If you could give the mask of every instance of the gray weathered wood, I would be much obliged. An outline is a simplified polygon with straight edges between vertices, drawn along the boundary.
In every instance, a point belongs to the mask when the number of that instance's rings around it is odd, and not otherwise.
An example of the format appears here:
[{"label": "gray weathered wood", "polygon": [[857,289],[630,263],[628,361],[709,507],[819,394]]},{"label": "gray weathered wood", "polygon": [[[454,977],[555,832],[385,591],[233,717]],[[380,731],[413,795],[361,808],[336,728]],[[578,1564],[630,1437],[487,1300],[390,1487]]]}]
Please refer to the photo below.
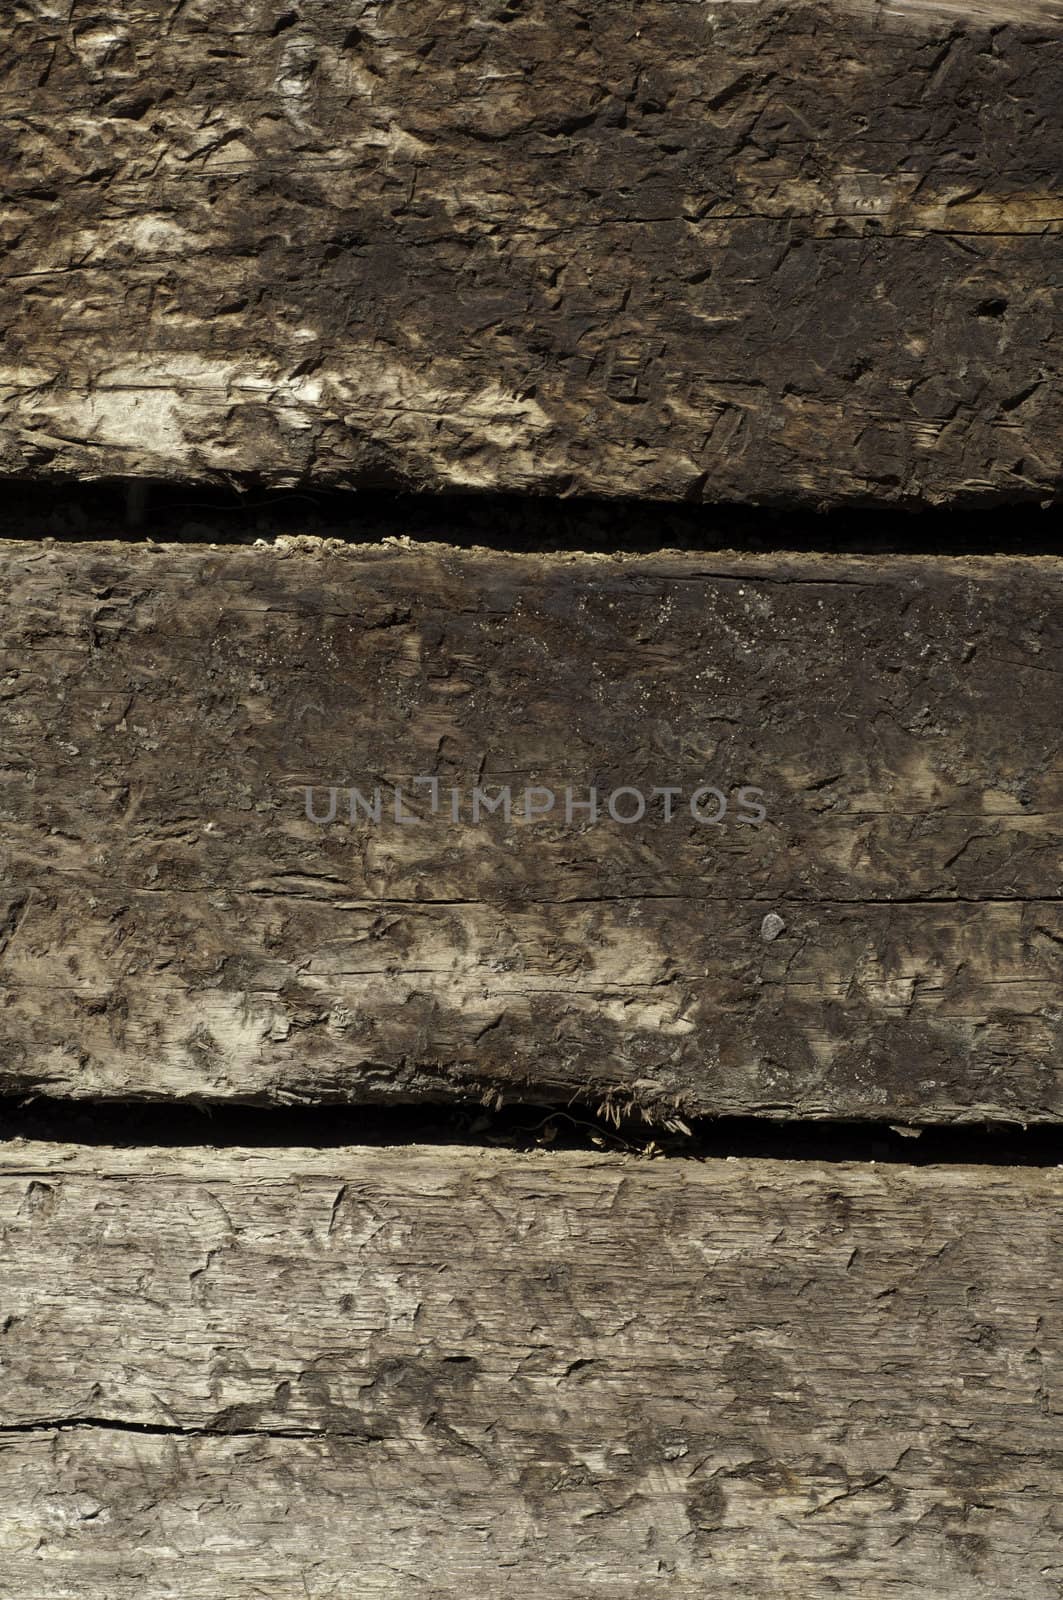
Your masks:
[{"label": "gray weathered wood", "polygon": [[[0,1068],[5,1089],[77,1096],[343,1100],[596,1098],[704,1113],[1037,1120],[1063,1117],[1063,768],[1057,691],[1063,664],[1062,569],[1053,561],[700,556],[543,558],[385,545],[363,550],[299,542],[283,549],[7,545],[0,556],[0,806]],[[640,823],[518,817],[525,785],[613,789],[709,783],[763,787],[766,822],[708,827],[655,801]],[[419,823],[307,820],[304,788],[405,784]],[[460,794],[461,824],[410,797],[412,776],[431,773]],[[471,791],[511,784],[517,816],[471,816]]]},{"label": "gray weathered wood", "polygon": [[1057,384],[1063,13],[1057,0],[692,4],[682,0],[390,0],[248,0],[234,16],[223,0],[138,0],[104,11],[26,0],[0,20],[0,157],[4,170],[0,467],[19,473],[493,488],[784,502],[1043,498],[1058,491],[1063,429]]},{"label": "gray weathered wood", "polygon": [[95,1150],[17,1143],[0,1146],[3,1281],[0,1285],[0,1594],[37,1600],[282,1599],[344,1595],[523,1596],[777,1595],[787,1600],[886,1594],[912,1600],[1056,1600],[1062,1575],[1059,1280],[1063,1177],[1057,1170],[906,1169],[742,1161],[645,1163],[626,1158],[446,1150]]}]

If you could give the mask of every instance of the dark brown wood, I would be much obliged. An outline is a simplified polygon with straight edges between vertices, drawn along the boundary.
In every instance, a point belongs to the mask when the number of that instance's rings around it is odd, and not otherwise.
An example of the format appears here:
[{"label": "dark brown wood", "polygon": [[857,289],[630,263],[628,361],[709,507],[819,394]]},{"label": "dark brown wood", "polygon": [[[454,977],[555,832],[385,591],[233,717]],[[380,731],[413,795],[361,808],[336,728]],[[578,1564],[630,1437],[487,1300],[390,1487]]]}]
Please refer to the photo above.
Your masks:
[{"label": "dark brown wood", "polygon": [[31,0],[0,19],[0,160],[4,173],[0,468],[11,473],[477,488],[803,504],[1044,499],[1059,491],[1063,430],[1057,383],[1063,18],[1057,0],[984,0],[971,4],[691,4],[681,0],[391,0],[255,0],[234,12],[219,0],[133,0],[119,10],[65,10]]},{"label": "dark brown wood", "polygon": [[[753,1112],[777,1116],[1037,1120],[1063,1117],[1063,770],[1057,690],[1063,668],[1063,588],[1052,560],[679,556],[617,558],[508,556],[397,544],[360,550],[301,541],[263,549],[9,544],[2,552],[2,854],[0,1059],[7,1092],[257,1100],[581,1100],[642,1106],[652,1116]],[[633,825],[562,810],[565,787],[584,800],[590,787],[645,795],[647,815]],[[345,815],[344,788],[403,790],[412,823]],[[695,821],[685,800],[704,784],[718,785],[730,808],[718,827]],[[523,791],[549,787],[560,797],[551,816],[522,820]],[[473,790],[495,797],[510,786],[516,815],[471,815]],[[735,796],[746,786],[763,791],[764,822],[744,821]],[[332,786],[341,792],[336,822],[307,819],[306,788],[322,808]],[[420,773],[440,780],[441,812],[410,781]],[[655,786],[683,790],[670,822]]]},{"label": "dark brown wood", "polygon": [[1063,1179],[1058,1171],[915,1169],[745,1161],[643,1162],[619,1157],[456,1150],[92,1150],[15,1142],[0,1146],[2,1388],[0,1392],[0,1535],[5,1589],[38,1600],[134,1600],[172,1594],[206,1600],[312,1595],[539,1597],[771,1594],[794,1600],[889,1593],[901,1600],[1056,1600],[1061,1566],[1058,1236],[1063,1225]]}]

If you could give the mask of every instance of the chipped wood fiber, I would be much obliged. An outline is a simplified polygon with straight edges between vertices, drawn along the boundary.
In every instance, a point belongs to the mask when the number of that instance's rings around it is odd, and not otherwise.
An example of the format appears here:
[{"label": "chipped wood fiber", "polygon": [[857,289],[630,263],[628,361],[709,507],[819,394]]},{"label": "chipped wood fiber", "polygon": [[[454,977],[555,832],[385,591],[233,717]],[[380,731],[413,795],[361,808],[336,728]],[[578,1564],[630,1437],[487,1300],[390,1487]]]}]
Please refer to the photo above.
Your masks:
[{"label": "chipped wood fiber", "polygon": [[388,4],[251,1],[239,14],[213,0],[71,14],[35,0],[0,23],[0,159],[10,175],[0,225],[6,287],[1,290],[0,465],[8,473],[487,489],[809,504],[1051,498],[1057,491],[1063,434],[1058,394],[1062,40],[1059,4],[782,6],[417,0]]},{"label": "chipped wood fiber", "polygon": [[749,1595],[1056,1600],[1063,1547],[1059,1517],[1060,1173],[726,1161],[647,1163],[625,1158],[458,1150],[92,1150],[17,1142],[0,1148],[0,1215],[5,1243],[0,1408],[0,1543],[6,1592],[48,1600],[181,1594],[195,1600],[327,1595],[529,1597]]},{"label": "chipped wood fiber", "polygon": [[[1063,666],[1059,574],[1050,560],[702,556],[525,558],[396,544],[358,550],[309,542],[273,549],[7,545],[2,553],[3,901],[0,914],[2,1080],[10,1093],[254,1100],[623,1099],[690,1112],[879,1118],[1057,1120],[1063,1115],[1060,860],[1063,770],[1055,683]],[[636,787],[759,784],[768,821],[708,828],[653,804],[640,823],[469,818],[472,786]],[[404,784],[427,773],[467,795],[459,826],[421,806],[418,824],[308,821],[304,786]]]}]

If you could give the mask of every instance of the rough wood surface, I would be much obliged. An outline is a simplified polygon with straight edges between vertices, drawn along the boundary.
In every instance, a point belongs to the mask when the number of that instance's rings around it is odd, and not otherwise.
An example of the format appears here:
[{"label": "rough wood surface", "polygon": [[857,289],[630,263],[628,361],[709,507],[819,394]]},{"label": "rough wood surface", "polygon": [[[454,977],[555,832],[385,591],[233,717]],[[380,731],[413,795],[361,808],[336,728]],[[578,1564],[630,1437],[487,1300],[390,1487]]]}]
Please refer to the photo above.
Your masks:
[{"label": "rough wood surface", "polygon": [[540,1596],[769,1595],[791,1600],[877,1595],[948,1600],[1057,1600],[1062,1571],[1059,1258],[1063,1178],[1057,1170],[909,1169],[735,1161],[642,1163],[622,1158],[447,1150],[127,1151],[16,1144],[0,1147],[2,1386],[0,1390],[0,1593],[23,1600],[181,1596],[202,1600],[341,1596]]},{"label": "rough wood surface", "polygon": [[24,0],[0,19],[0,244],[6,285],[0,293],[0,466],[5,472],[495,488],[765,502],[1046,498],[1059,490],[1063,422],[1059,398],[1063,12],[1057,0],[971,0],[967,3],[692,4],[682,0],[343,0],[251,0],[234,11],[220,0],[140,0],[103,10]]},{"label": "rough wood surface", "polygon": [[[1063,665],[1063,585],[1055,561],[672,557],[510,557],[432,548],[310,546],[279,549],[6,545],[0,557],[0,899],[0,1065],[8,1092],[258,1099],[608,1098],[702,1113],[1038,1120],[1063,1118],[1063,770],[1058,692]],[[766,821],[705,825],[679,802],[670,822],[654,786],[761,786]],[[307,819],[306,794],[403,785],[415,822]],[[597,785],[602,814],[521,818],[526,786],[585,797]],[[651,801],[640,823],[613,822],[603,804],[618,786],[635,787]],[[511,786],[515,813],[471,816],[471,793]],[[442,811],[432,815],[428,789],[410,786],[417,773],[440,778]],[[459,793],[460,824],[444,808],[449,791]]]}]

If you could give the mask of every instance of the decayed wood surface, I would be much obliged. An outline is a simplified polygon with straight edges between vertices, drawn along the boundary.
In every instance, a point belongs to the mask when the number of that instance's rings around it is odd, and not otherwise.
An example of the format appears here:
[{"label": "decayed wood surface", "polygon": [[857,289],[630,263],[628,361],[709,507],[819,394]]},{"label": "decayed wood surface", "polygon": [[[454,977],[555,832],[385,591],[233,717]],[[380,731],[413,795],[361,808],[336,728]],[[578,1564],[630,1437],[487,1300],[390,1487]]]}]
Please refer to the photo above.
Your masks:
[{"label": "decayed wood surface", "polygon": [[455,1150],[91,1150],[16,1142],[0,1147],[3,1282],[0,1288],[0,1592],[20,1598],[181,1595],[207,1600],[349,1595],[411,1596],[769,1595],[791,1600],[883,1594],[968,1600],[1057,1600],[1063,1560],[1059,1495],[1062,1176],[1059,1171],[885,1168],[741,1161],[642,1163],[626,1158]]},{"label": "decayed wood surface", "polygon": [[1042,496],[1058,490],[1063,429],[1057,384],[1063,12],[1057,0],[973,0],[968,3],[690,4],[680,0],[445,0],[249,0],[238,12],[220,0],[141,0],[101,10],[26,0],[0,20],[0,158],[4,171],[0,467],[9,472],[407,484],[792,502]]},{"label": "decayed wood surface", "polygon": [[[7,545],[2,552],[0,1065],[5,1089],[77,1096],[393,1100],[453,1097],[632,1100],[663,1111],[1028,1120],[1063,1116],[1063,842],[1059,705],[1063,642],[1060,567],[1051,560],[503,556],[397,544],[360,550],[300,543],[280,549]],[[641,823],[519,818],[523,788],[544,785],[585,797],[593,782],[603,799],[617,787],[761,786],[766,821],[707,826],[654,800]],[[305,792],[402,784],[419,822],[308,821]],[[459,825],[408,784],[423,773],[461,796]],[[511,785],[516,815],[471,817],[470,794]]]}]

